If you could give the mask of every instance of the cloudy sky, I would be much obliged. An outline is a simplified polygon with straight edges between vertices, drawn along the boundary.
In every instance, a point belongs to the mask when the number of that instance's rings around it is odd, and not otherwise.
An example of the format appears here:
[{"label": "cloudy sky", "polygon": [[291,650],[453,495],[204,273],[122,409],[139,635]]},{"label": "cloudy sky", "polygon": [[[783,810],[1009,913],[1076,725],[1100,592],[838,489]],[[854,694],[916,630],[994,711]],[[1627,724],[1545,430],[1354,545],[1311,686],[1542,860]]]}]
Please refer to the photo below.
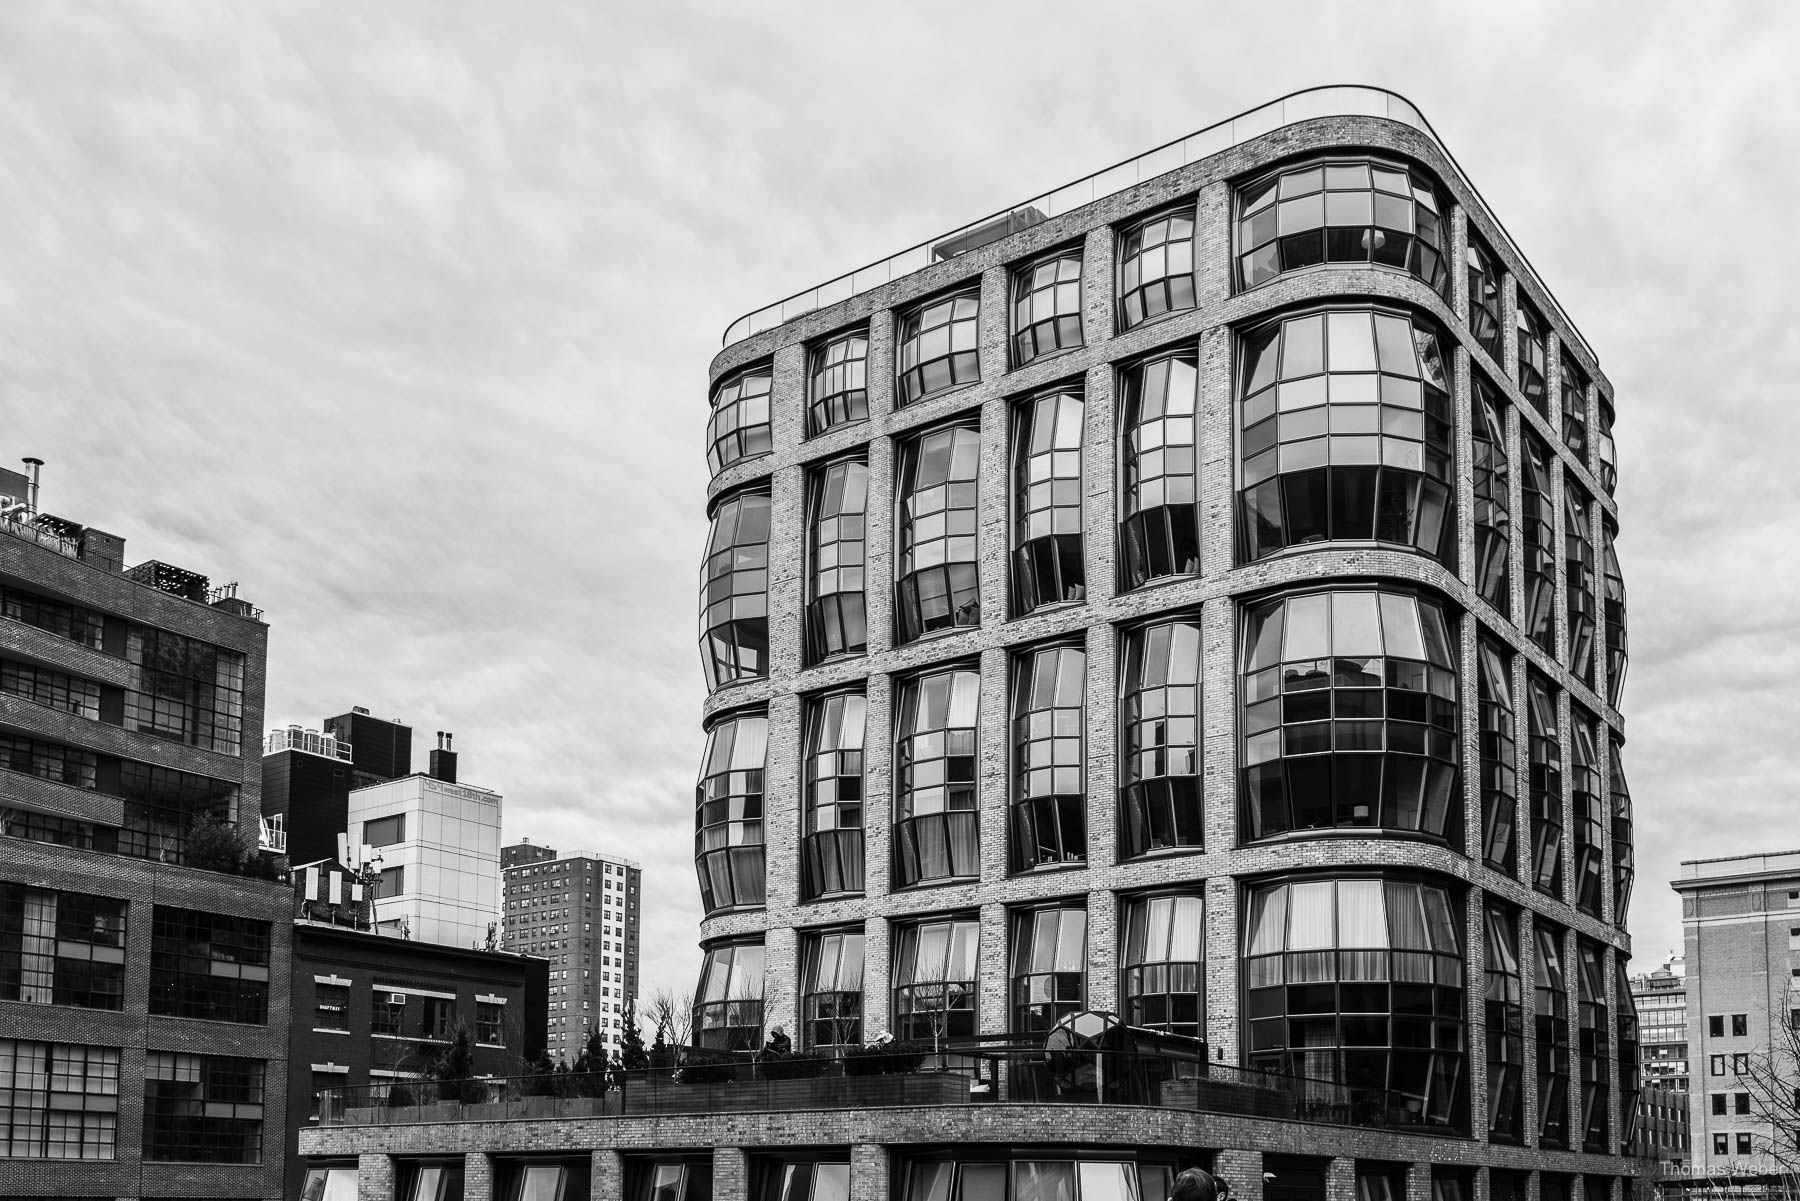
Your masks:
[{"label": "cloudy sky", "polygon": [[0,453],[46,458],[45,508],[128,536],[128,559],[161,558],[241,585],[270,621],[269,724],[308,723],[357,703],[415,726],[421,758],[438,728],[457,732],[464,778],[506,794],[506,836],[629,855],[646,867],[645,989],[692,987],[698,907],[689,857],[702,685],[692,617],[703,524],[705,373],[724,326],[740,313],[1297,88],[1344,81],[1392,87],[1420,105],[1592,343],[1618,391],[1623,563],[1630,584],[1632,665],[1625,701],[1642,876],[1632,922],[1641,964],[1679,944],[1679,909],[1666,886],[1680,859],[1800,845],[1792,776],[1800,728],[1800,509],[1796,229],[1799,8],[1790,4],[1452,5],[1316,3],[992,6],[965,1],[881,7],[769,3],[57,3],[0,5]]}]

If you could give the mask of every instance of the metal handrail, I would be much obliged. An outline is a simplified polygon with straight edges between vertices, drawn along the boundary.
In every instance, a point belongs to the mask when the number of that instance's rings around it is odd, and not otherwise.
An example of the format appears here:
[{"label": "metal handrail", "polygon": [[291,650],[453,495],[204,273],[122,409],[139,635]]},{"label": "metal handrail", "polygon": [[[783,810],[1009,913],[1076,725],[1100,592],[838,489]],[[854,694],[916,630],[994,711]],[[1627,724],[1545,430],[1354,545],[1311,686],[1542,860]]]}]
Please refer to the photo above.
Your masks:
[{"label": "metal handrail", "polygon": [[1325,85],[1294,92],[1075,181],[745,315],[730,323],[721,341],[726,347],[817,309],[849,299],[925,267],[955,257],[1011,233],[1117,193],[1286,126],[1306,120],[1334,116],[1375,116],[1408,125],[1431,138],[1468,194],[1593,363],[1598,359],[1561,305],[1420,110],[1400,94],[1367,85]]}]

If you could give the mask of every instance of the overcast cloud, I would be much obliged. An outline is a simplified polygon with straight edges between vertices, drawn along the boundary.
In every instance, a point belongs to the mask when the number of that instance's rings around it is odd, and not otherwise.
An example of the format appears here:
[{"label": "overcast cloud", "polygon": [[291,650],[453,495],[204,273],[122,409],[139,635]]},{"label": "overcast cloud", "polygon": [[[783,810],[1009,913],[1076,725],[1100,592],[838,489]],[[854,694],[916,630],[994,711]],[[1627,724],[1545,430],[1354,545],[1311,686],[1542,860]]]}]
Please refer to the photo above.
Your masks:
[{"label": "overcast cloud", "polygon": [[1642,874],[1631,922],[1641,965],[1679,945],[1679,908],[1666,886],[1682,858],[1800,846],[1791,787],[1800,693],[1795,294],[1799,11],[1791,4],[1448,5],[1315,3],[1126,5],[551,3],[58,3],[0,5],[0,458],[45,457],[44,507],[127,536],[129,562],[159,558],[241,585],[270,621],[268,724],[312,724],[355,703],[413,724],[421,758],[438,728],[456,731],[465,779],[506,794],[505,836],[636,857],[645,867],[644,989],[690,988],[698,962],[690,821],[703,691],[695,641],[696,575],[704,529],[706,368],[727,322],[748,310],[1295,89],[1337,81],[1386,85],[1420,105],[1595,348],[1618,393],[1622,560],[1630,592],[1632,665],[1624,703]]}]

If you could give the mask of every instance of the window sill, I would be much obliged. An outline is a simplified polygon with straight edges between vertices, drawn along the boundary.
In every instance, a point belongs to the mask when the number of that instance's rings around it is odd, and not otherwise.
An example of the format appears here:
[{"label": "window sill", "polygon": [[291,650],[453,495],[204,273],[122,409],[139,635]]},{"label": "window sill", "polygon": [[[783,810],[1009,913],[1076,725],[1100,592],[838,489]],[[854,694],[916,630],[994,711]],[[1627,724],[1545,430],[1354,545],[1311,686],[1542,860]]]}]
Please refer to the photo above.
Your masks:
[{"label": "window sill", "polygon": [[1037,354],[1026,360],[1011,362],[1007,373],[1010,374],[1087,349],[1084,336],[1083,342],[1072,346],[1061,347]]},{"label": "window sill", "polygon": [[[1349,269],[1378,270],[1417,282],[1454,313],[1451,299],[1438,291],[1426,280],[1409,269],[1370,261],[1322,262],[1286,270],[1256,284],[1247,284],[1240,281],[1238,259],[1242,255],[1234,246],[1231,267],[1234,296],[1241,296],[1266,288],[1283,280],[1305,277],[1312,274]],[[1327,304],[1337,301],[1346,301],[1360,305],[1368,305],[1367,299],[1327,296],[1318,299],[1316,303]],[[1397,303],[1393,301],[1380,301],[1389,304]],[[1447,268],[1449,260],[1446,255],[1445,261]],[[1449,285],[1448,273],[1445,284]]]},{"label": "window sill", "polygon": [[804,434],[803,441],[808,442],[834,434],[844,430],[853,429],[870,424],[870,418],[866,417],[855,420],[843,422],[831,425],[817,431]]},{"label": "window sill", "polygon": [[1086,869],[1090,864],[1083,858],[1078,860],[1065,860],[1018,867],[1009,867],[1008,877],[1016,879]]},{"label": "window sill", "polygon": [[351,1032],[346,1028],[328,1028],[316,1026],[312,1028],[312,1033],[349,1036]]},{"label": "window sill", "polygon": [[894,400],[893,411],[897,413],[976,387],[983,381],[978,378],[963,383],[959,383],[907,400],[902,400],[897,385],[893,394]]},{"label": "window sill", "polygon": [[[1199,310],[1197,305],[1169,310],[1151,317],[1147,317],[1135,323],[1127,323],[1126,315],[1121,306],[1115,313],[1115,322],[1116,336],[1132,333],[1159,325]],[[1163,276],[1156,282],[1177,277],[1173,276]],[[1191,277],[1198,279],[1198,272],[1192,272]],[[1152,351],[1148,357],[1157,357],[1156,352]],[[1198,333],[1194,338],[1198,341]]]}]

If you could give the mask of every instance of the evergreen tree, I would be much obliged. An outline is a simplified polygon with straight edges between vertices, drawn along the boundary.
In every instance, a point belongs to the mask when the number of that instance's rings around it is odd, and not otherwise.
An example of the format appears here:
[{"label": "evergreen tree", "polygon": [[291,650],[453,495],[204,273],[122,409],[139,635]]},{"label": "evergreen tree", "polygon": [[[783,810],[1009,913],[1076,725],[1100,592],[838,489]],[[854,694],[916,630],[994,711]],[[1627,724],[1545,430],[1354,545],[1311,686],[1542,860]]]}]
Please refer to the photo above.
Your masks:
[{"label": "evergreen tree", "polygon": [[[629,1072],[646,1070],[650,1065],[649,1057],[646,1053],[635,1015],[635,1004],[626,1006],[623,1021],[619,1056],[622,1070]],[[660,1044],[662,1033],[659,1026],[658,1039]]]}]

